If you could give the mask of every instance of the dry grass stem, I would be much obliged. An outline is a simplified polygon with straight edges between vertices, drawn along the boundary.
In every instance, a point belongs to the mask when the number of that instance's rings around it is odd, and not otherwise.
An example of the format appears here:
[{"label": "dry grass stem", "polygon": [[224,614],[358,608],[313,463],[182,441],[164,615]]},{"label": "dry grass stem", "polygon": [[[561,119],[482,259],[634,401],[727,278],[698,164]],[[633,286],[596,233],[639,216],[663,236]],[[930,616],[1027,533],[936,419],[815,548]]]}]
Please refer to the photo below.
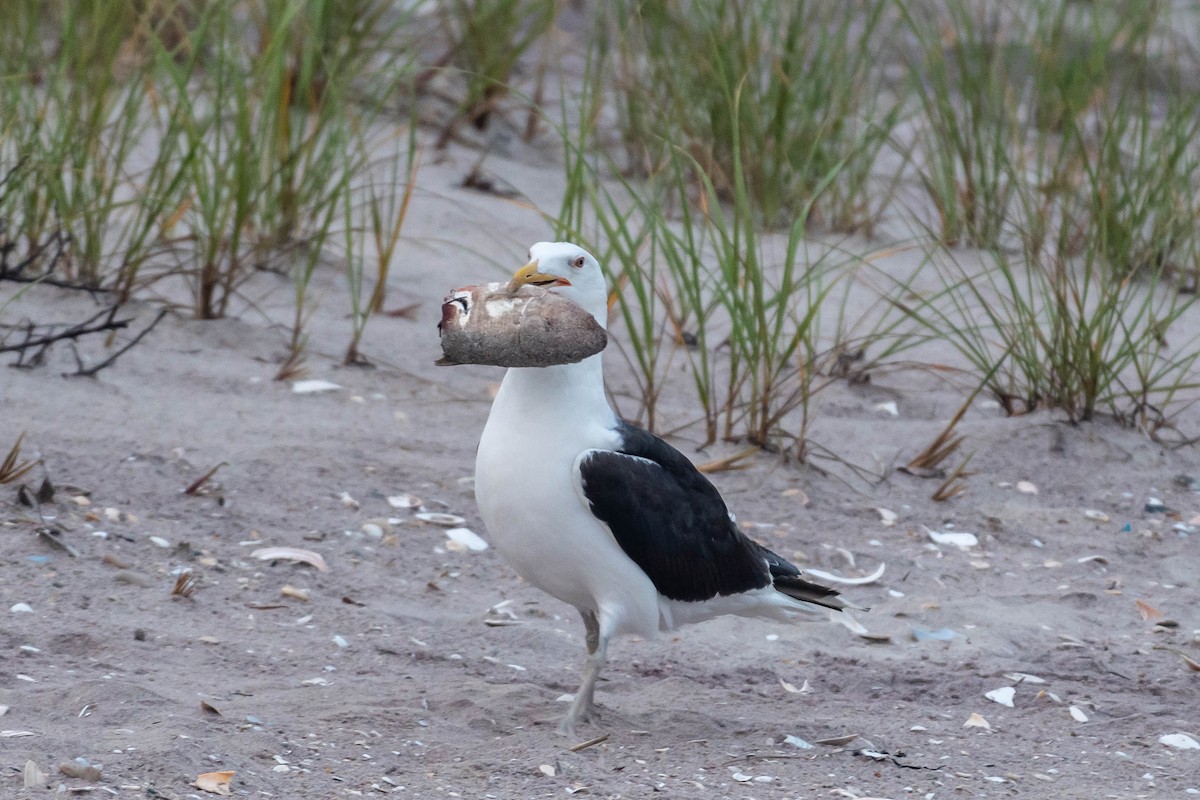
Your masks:
[{"label": "dry grass stem", "polygon": [[0,484],[5,484],[15,482],[30,472],[37,464],[38,460],[19,461],[21,444],[24,436],[24,431],[17,438],[0,467]]}]

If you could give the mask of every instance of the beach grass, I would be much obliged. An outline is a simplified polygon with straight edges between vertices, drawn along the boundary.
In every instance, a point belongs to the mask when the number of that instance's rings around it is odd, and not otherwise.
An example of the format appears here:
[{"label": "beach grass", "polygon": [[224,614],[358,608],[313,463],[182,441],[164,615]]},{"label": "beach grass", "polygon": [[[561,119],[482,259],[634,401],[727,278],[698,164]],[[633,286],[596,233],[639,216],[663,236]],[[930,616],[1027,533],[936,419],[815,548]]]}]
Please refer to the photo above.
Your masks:
[{"label": "beach grass", "polygon": [[[614,0],[585,15],[554,0],[442,0],[429,8],[380,0],[151,0],[13,0],[0,40],[0,231],[6,264],[34,265],[22,276],[168,302],[206,320],[244,309],[243,287],[262,269],[290,275],[294,296],[282,378],[303,368],[315,270],[344,266],[350,335],[344,362],[361,363],[363,330],[383,305],[390,270],[414,202],[422,120],[437,119],[432,147],[446,147],[457,125],[513,127],[509,108],[535,109],[521,137],[561,159],[565,190],[561,207],[542,210],[556,234],[592,248],[610,274],[617,339],[633,386],[620,400],[630,415],[660,431],[696,424],[705,443],[728,438],[807,458],[810,423],[822,388],[873,367],[928,368],[896,359],[936,337],[959,355],[952,371],[997,399],[1009,414],[1049,408],[1075,422],[1107,414],[1149,430],[1167,430],[1197,385],[1195,343],[1177,341],[1200,278],[1195,188],[1200,171],[1195,53],[1155,0],[1087,4],[860,0],[844,4]],[[450,75],[451,125],[421,109],[447,99],[422,90],[438,75]],[[663,418],[662,399],[688,397],[689,419]],[[557,97],[545,97],[547,61],[561,56]],[[888,256],[899,249],[918,252],[903,270]]]}]

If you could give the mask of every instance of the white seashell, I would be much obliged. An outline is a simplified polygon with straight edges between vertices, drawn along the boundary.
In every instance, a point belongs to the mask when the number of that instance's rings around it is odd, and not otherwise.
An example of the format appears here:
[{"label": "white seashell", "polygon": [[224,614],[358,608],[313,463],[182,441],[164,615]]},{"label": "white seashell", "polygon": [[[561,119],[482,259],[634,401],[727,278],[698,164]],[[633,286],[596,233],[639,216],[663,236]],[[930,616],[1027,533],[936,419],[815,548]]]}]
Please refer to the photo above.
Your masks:
[{"label": "white seashell", "polygon": [[422,504],[421,499],[415,495],[407,494],[387,496],[387,501],[392,508],[399,509],[407,509],[420,508]]},{"label": "white seashell", "polygon": [[327,572],[329,568],[321,555],[312,551],[298,548],[286,547],[266,547],[257,549],[251,552],[250,557],[265,561],[276,560],[287,560],[305,563],[309,564],[322,572]]},{"label": "white seashell", "polygon": [[170,542],[162,537],[154,535],[148,537],[151,542],[157,546],[164,549],[170,548],[171,546]]},{"label": "white seashell", "polygon": [[972,713],[964,724],[964,727],[976,727],[988,730],[992,729],[989,722],[978,713]]},{"label": "white seashell", "polygon": [[894,525],[898,519],[898,514],[892,510],[880,507],[874,510],[880,515],[882,525],[886,527],[890,527]]},{"label": "white seashell", "polygon": [[936,531],[926,528],[927,533],[932,541],[937,544],[952,545],[965,549],[978,545],[978,539],[975,534],[967,532],[950,532]]},{"label": "white seashell", "polygon": [[1159,743],[1177,749],[1200,749],[1200,742],[1188,735],[1183,733],[1162,735],[1158,740]]},{"label": "white seashell", "polygon": [[1080,709],[1077,706],[1071,705],[1068,710],[1072,718],[1079,722],[1087,722],[1089,719],[1087,715]]},{"label": "white seashell", "polygon": [[805,573],[826,581],[849,585],[864,585],[873,583],[879,579],[884,573],[886,565],[882,562],[875,571],[869,575],[857,578],[848,578],[832,574],[821,570],[811,569],[804,569]]},{"label": "white seashell", "polygon": [[874,408],[876,411],[895,417],[899,417],[899,412],[898,407],[895,401],[887,401],[876,404]]},{"label": "white seashell", "polygon": [[33,613],[33,608],[28,604],[23,602],[19,602],[10,607],[10,613]]},{"label": "white seashell", "polygon": [[481,552],[487,550],[489,547],[488,543],[468,528],[456,527],[447,531],[447,536],[450,541],[458,544],[474,552]]},{"label": "white seashell", "polygon": [[1016,490],[1021,493],[1034,495],[1038,494],[1038,489],[1036,485],[1028,481],[1018,481],[1015,486]]},{"label": "white seashell", "polygon": [[35,762],[31,760],[27,760],[23,772],[23,784],[24,788],[40,788],[46,786],[49,781],[49,777],[48,773],[42,771]]},{"label": "white seashell", "polygon": [[305,394],[339,390],[343,387],[339,385],[325,380],[316,379],[295,381],[292,386],[292,392],[299,394]]},{"label": "white seashell", "polygon": [[1042,684],[1046,683],[1045,679],[1031,674],[1019,672],[1007,673],[1004,677],[1019,683],[1038,684]]},{"label": "white seashell", "polygon": [[1101,511],[1093,509],[1086,509],[1084,514],[1087,518],[1101,522],[1107,522],[1111,520],[1108,515]]},{"label": "white seashell", "polygon": [[451,514],[439,512],[420,512],[414,515],[416,519],[436,525],[453,528],[462,526],[465,522],[465,518]]},{"label": "white seashell", "polygon": [[1015,688],[1011,687],[1002,687],[985,693],[985,697],[999,704],[1012,708],[1014,705]]}]

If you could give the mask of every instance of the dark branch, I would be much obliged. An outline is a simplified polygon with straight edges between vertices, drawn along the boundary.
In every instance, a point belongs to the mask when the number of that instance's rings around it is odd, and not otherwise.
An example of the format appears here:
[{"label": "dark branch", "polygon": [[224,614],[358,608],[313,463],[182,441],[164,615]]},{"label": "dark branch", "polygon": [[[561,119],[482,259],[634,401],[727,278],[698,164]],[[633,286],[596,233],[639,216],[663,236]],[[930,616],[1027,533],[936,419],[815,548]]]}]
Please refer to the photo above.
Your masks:
[{"label": "dark branch", "polygon": [[0,339],[0,353],[16,352],[21,354],[21,358],[15,366],[24,366],[22,361],[27,351],[36,348],[41,348],[34,356],[34,364],[48,346],[58,341],[73,340],[88,334],[126,328],[132,320],[115,318],[121,305],[117,304],[101,310],[87,320],[71,325],[56,324],[38,325],[32,322],[17,326],[6,326],[10,331],[24,330],[25,334],[24,340],[15,344],[8,344]]},{"label": "dark branch", "polygon": [[123,347],[116,351],[106,359],[90,367],[85,368],[82,361],[73,349],[77,365],[77,371],[73,373],[64,373],[64,377],[93,376],[103,369],[114,363],[119,357],[139,343],[168,313],[168,309],[160,309],[155,319]]}]

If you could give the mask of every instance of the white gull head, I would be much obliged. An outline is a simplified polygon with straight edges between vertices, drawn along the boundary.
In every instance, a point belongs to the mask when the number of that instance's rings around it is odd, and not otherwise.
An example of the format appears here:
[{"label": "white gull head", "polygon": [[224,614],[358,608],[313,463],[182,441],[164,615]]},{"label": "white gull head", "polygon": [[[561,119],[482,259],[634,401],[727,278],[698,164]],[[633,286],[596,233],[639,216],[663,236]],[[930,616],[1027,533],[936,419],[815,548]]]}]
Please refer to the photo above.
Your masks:
[{"label": "white gull head", "polygon": [[590,313],[602,327],[606,325],[608,298],[605,279],[598,261],[589,253],[577,245],[567,242],[539,242],[530,247],[529,262],[514,275],[510,287],[515,290],[524,284],[542,286],[575,303]]}]

